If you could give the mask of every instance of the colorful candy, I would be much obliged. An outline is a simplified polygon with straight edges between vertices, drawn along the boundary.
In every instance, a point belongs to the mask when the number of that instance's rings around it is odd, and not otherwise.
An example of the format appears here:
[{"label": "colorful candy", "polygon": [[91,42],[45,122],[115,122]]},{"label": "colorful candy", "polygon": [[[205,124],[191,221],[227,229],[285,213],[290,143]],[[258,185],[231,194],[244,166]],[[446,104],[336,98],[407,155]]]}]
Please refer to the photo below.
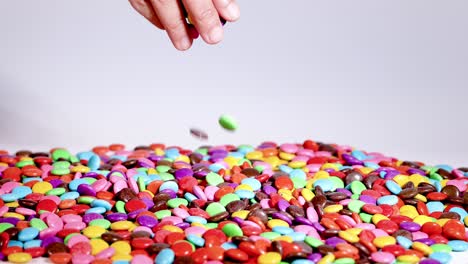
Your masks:
[{"label": "colorful candy", "polygon": [[[47,153],[20,151],[13,155],[0,150],[0,259],[16,263],[26,263],[37,257],[48,257],[52,263],[106,264],[111,263],[165,264],[178,263],[305,263],[333,264],[398,263],[449,263],[452,259],[451,252],[462,252],[468,250],[467,226],[468,222],[468,168],[453,168],[447,165],[429,166],[420,162],[404,161],[339,145],[321,143],[308,140],[300,144],[280,144],[265,142],[255,148],[250,145],[201,147],[193,151],[175,146],[167,147],[163,144],[153,144],[128,150],[121,144],[101,146],[74,155],[65,149],[57,148]],[[235,130],[238,126],[230,116],[221,116],[220,123],[226,130]],[[196,137],[205,138],[201,131],[191,131]]]},{"label": "colorful candy", "polygon": [[219,119],[219,123],[223,128],[227,130],[232,131],[236,130],[238,125],[234,118],[228,115],[221,115]]}]

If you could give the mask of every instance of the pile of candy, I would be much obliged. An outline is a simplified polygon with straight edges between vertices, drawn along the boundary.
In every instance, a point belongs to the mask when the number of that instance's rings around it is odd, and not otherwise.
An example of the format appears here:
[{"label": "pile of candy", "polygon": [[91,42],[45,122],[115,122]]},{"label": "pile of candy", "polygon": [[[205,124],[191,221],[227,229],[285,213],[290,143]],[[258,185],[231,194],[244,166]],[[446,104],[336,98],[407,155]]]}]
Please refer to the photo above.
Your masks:
[{"label": "pile of candy", "polygon": [[52,263],[136,263],[140,264],[201,263],[261,263],[328,264],[378,263],[425,264],[450,263],[452,251],[464,251],[468,249],[466,226],[468,222],[467,168],[456,169],[446,165],[429,166],[419,162],[403,161],[380,154],[361,151],[350,147],[307,140],[301,144],[278,144],[266,141],[256,148],[246,145],[205,146],[192,151],[180,147],[155,144],[128,150],[121,144],[102,146],[74,155],[64,149],[54,149],[47,153],[20,151],[15,154],[0,150],[0,259],[23,264],[40,256],[48,257]]}]

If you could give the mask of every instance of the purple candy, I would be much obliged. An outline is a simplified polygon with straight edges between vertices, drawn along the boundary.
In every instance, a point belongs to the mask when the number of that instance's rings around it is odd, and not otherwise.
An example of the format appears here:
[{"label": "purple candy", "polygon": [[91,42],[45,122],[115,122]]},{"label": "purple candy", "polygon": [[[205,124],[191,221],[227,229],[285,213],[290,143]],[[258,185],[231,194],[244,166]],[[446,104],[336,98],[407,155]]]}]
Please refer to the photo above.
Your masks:
[{"label": "purple candy", "polygon": [[317,231],[321,232],[325,231],[325,227],[323,227],[320,223],[316,222],[315,222],[312,224],[313,226]]},{"label": "purple candy", "polygon": [[147,158],[150,160],[154,162],[160,161],[160,160],[164,159],[164,156],[160,156],[153,154],[152,154]]},{"label": "purple candy", "polygon": [[85,174],[84,177],[95,178],[96,178],[100,175],[96,172],[89,172]]},{"label": "purple candy", "polygon": [[186,222],[182,222],[177,224],[176,225],[176,226],[184,230],[188,228],[189,226],[190,228],[190,224]]},{"label": "purple candy", "polygon": [[360,195],[359,200],[368,204],[373,204],[375,205],[377,201],[378,200],[374,197],[369,195]]},{"label": "purple candy", "polygon": [[[5,255],[4,254],[0,252],[0,260],[4,260],[5,259]],[[1,172],[0,175],[1,177]]]},{"label": "purple candy", "polygon": [[127,214],[128,218],[129,219],[133,220],[142,212],[148,211],[145,209],[139,209],[134,211],[133,211]]},{"label": "purple candy", "polygon": [[5,218],[0,218],[0,223],[9,223],[13,225],[16,225],[20,220],[20,219],[13,217],[7,217]]},{"label": "purple candy", "polygon": [[159,192],[160,193],[164,193],[169,195],[171,199],[177,198],[177,195],[173,190],[169,189],[165,189]]},{"label": "purple candy", "polygon": [[147,208],[148,209],[154,206],[154,203],[152,199],[146,198],[142,198],[141,201],[142,201],[146,204]]},{"label": "purple candy", "polygon": [[59,185],[63,183],[63,181],[59,179],[54,179],[49,182],[52,186],[53,188],[57,188]]},{"label": "purple candy", "polygon": [[401,228],[408,231],[414,232],[419,231],[421,227],[418,223],[412,222],[401,222],[400,224],[400,228]]},{"label": "purple candy", "polygon": [[308,257],[308,259],[314,262],[315,263],[319,262],[322,257],[320,253],[312,253],[314,254],[310,254]]},{"label": "purple candy", "polygon": [[348,197],[352,196],[352,192],[344,188],[337,188],[336,191],[337,192],[343,193],[347,195]]},{"label": "purple candy", "polygon": [[426,173],[422,170],[414,168],[409,168],[407,172],[410,174],[418,174],[424,176],[426,176]]},{"label": "purple candy", "polygon": [[277,204],[278,209],[281,211],[285,212],[286,210],[290,205],[286,200],[282,199],[280,199]]},{"label": "purple candy", "polygon": [[415,240],[415,242],[420,242],[429,246],[430,246],[436,243],[435,242],[435,241],[429,238],[425,238],[421,239]]},{"label": "purple candy", "polygon": [[432,259],[425,259],[423,260],[422,260],[418,263],[421,264],[441,264],[438,260]]},{"label": "purple candy", "polygon": [[338,244],[345,243],[346,243],[346,241],[340,238],[336,237],[332,237],[327,239],[326,238],[325,243],[328,245],[334,247]]},{"label": "purple candy", "polygon": [[234,189],[239,185],[236,183],[229,183],[228,186],[232,187]]},{"label": "purple candy", "polygon": [[345,161],[347,165],[364,165],[364,162],[361,161],[351,155],[347,154],[342,154],[342,157]]},{"label": "purple candy", "polygon": [[143,215],[137,218],[137,222],[142,226],[146,226],[147,227],[152,228],[158,224],[158,220],[155,218],[147,215]]},{"label": "purple candy", "polygon": [[83,222],[87,224],[88,224],[92,221],[97,219],[101,219],[105,218],[100,214],[96,213],[88,213],[90,214],[85,214],[82,219]]},{"label": "purple candy", "polygon": [[310,220],[304,217],[297,216],[299,217],[297,217],[293,220],[300,224],[312,226],[313,224]]},{"label": "purple candy", "polygon": [[96,192],[90,185],[86,184],[80,184],[77,189],[77,190],[81,195],[86,196],[91,196],[95,197],[96,196]]},{"label": "purple candy", "polygon": [[193,171],[191,169],[187,168],[181,168],[183,169],[176,170],[174,175],[177,180],[179,180],[183,178],[184,177],[188,177],[193,176]]},{"label": "purple candy", "polygon": [[41,247],[45,248],[52,243],[58,242],[59,243],[63,243],[63,240],[60,238],[53,236],[49,236],[51,237],[47,237],[43,239],[41,243]]},{"label": "purple candy", "polygon": [[127,218],[128,218],[126,214],[122,213],[112,213],[107,215],[106,216],[107,220],[111,221],[109,222],[114,222],[127,220]]},{"label": "purple candy", "polygon": [[263,190],[267,195],[271,195],[272,193],[276,193],[277,191],[274,187],[270,185],[265,185],[267,186],[263,186]]},{"label": "purple candy", "polygon": [[242,218],[238,217],[233,217],[232,220],[233,221],[237,223],[239,225],[241,225],[244,221]]},{"label": "purple candy", "polygon": [[272,214],[272,217],[275,218],[280,219],[286,222],[290,225],[292,224],[292,220],[288,217],[284,215],[279,212],[276,212]]}]

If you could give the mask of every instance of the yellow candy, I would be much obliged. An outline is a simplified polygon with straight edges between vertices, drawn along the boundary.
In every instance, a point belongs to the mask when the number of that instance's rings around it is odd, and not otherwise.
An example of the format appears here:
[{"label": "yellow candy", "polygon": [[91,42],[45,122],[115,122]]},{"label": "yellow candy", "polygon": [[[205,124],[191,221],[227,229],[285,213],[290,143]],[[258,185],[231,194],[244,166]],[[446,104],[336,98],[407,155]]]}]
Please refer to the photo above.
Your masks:
[{"label": "yellow candy", "polygon": [[253,188],[249,185],[245,184],[242,184],[238,185],[235,189],[235,191],[242,190],[254,191],[253,190]]},{"label": "yellow candy", "polygon": [[464,219],[464,222],[465,226],[468,226],[468,217],[467,215]]},{"label": "yellow candy", "polygon": [[361,233],[363,229],[359,228],[353,228],[346,230],[346,231],[353,234],[357,236]]},{"label": "yellow candy", "polygon": [[190,163],[190,160],[188,156],[185,155],[181,155],[174,160],[176,161],[182,161],[188,163]]},{"label": "yellow candy", "polygon": [[417,194],[414,198],[423,202],[427,202],[427,198],[424,196],[420,194]]},{"label": "yellow candy", "polygon": [[368,174],[372,172],[373,171],[375,170],[372,168],[366,167],[362,167],[364,168],[360,168],[360,171],[365,174]]},{"label": "yellow candy", "polygon": [[388,245],[392,245],[396,244],[396,239],[392,236],[381,236],[383,237],[378,237],[373,240],[373,244],[379,248],[382,248]]},{"label": "yellow candy", "polygon": [[402,160],[398,160],[396,163],[397,166],[402,166],[400,165],[404,162]]},{"label": "yellow candy", "polygon": [[278,219],[272,219],[267,222],[267,226],[271,228],[271,229],[276,226],[280,226],[289,227],[289,224],[286,222],[282,220]]},{"label": "yellow candy", "polygon": [[316,180],[317,179],[309,179],[308,181],[307,179],[306,185],[306,189],[312,190],[311,189],[313,188],[313,185]]},{"label": "yellow candy", "polygon": [[414,249],[421,252],[422,253],[427,256],[428,255],[430,255],[433,251],[429,246],[423,243],[419,242],[413,242],[412,247]]},{"label": "yellow candy", "polygon": [[153,175],[158,174],[156,170],[157,169],[152,168],[150,168],[147,170],[147,174],[149,175]]},{"label": "yellow candy", "polygon": [[338,233],[339,237],[340,237],[348,242],[353,243],[359,242],[359,237],[356,235],[350,232],[346,231],[341,231]]},{"label": "yellow candy", "polygon": [[279,253],[275,252],[268,252],[268,253],[260,255],[257,260],[257,263],[260,264],[279,264],[281,261],[282,257]]},{"label": "yellow candy", "polygon": [[101,235],[107,231],[107,230],[100,226],[89,226],[84,229],[83,230],[83,235],[84,235],[89,238],[96,238],[101,237]]},{"label": "yellow candy", "polygon": [[238,164],[239,159],[231,156],[229,156],[225,158],[224,161],[225,162],[229,165],[229,168],[231,168],[236,165]]},{"label": "yellow candy", "polygon": [[176,226],[170,225],[166,225],[161,229],[166,230],[171,232],[182,233],[184,232],[183,229],[180,228]]},{"label": "yellow candy", "polygon": [[27,263],[32,260],[32,258],[31,254],[28,253],[18,252],[17,253],[13,253],[9,255],[8,256],[8,261],[12,263]]},{"label": "yellow candy", "polygon": [[279,191],[278,189],[278,194],[284,198],[288,201],[289,201],[293,198],[292,191],[290,190],[284,189],[280,189]]},{"label": "yellow candy", "polygon": [[335,256],[333,254],[329,254],[325,256],[318,262],[316,263],[318,264],[330,264],[334,262],[335,258]]},{"label": "yellow candy", "polygon": [[20,220],[25,220],[25,216],[22,215],[17,213],[11,212],[6,212],[8,213],[4,213],[3,216],[4,218],[13,217],[11,218],[16,218]]},{"label": "yellow candy", "polygon": [[116,261],[128,261],[132,260],[133,257],[131,255],[127,254],[115,254],[111,259],[111,260]]},{"label": "yellow candy", "polygon": [[147,193],[152,197],[154,197],[154,194],[151,192],[147,190],[142,190],[144,191],[140,191],[143,192]]},{"label": "yellow candy", "polygon": [[412,255],[401,255],[397,257],[397,259],[398,261],[410,264],[416,264],[418,263],[420,259],[416,256]]},{"label": "yellow candy", "polygon": [[394,181],[400,185],[401,188],[404,185],[409,181],[408,176],[399,174],[400,175],[396,175],[393,179],[393,181]]},{"label": "yellow candy", "polygon": [[339,166],[342,166],[334,163],[326,163],[322,165],[321,168],[322,171],[326,169],[332,169],[336,171],[340,170],[339,169]]},{"label": "yellow candy", "polygon": [[163,156],[165,155],[165,151],[160,148],[156,148],[154,151],[154,153],[158,156]]},{"label": "yellow candy", "polygon": [[307,163],[303,161],[292,161],[290,162],[289,162],[288,166],[294,169],[298,169],[303,167],[307,165]]},{"label": "yellow candy", "polygon": [[238,217],[242,219],[246,219],[248,214],[249,214],[250,211],[246,210],[239,210],[241,211],[234,212],[232,215],[232,217]]},{"label": "yellow candy", "polygon": [[22,157],[21,156],[20,161],[29,161],[34,160],[30,157]]},{"label": "yellow candy", "polygon": [[451,219],[447,219],[445,218],[443,219],[437,219],[436,222],[438,224],[442,227],[443,226]]},{"label": "yellow candy", "polygon": [[274,156],[270,157],[266,157],[264,161],[270,164],[272,167],[273,168],[277,167],[280,161],[280,160],[277,156]]},{"label": "yellow candy", "polygon": [[90,242],[90,244],[92,248],[92,255],[95,255],[99,253],[103,250],[107,249],[109,246],[107,242],[101,239],[91,239]]},{"label": "yellow candy", "polygon": [[32,190],[33,193],[37,193],[44,194],[49,191],[53,189],[53,185],[48,182],[44,181],[42,182],[38,182],[33,185]]},{"label": "yellow candy", "polygon": [[448,181],[448,179],[443,179],[445,180],[441,180],[440,183],[442,187],[445,187]]},{"label": "yellow candy", "polygon": [[380,214],[376,214],[372,216],[372,219],[371,219],[374,224],[375,225],[382,220],[389,220],[389,218],[384,215]]},{"label": "yellow candy", "polygon": [[128,241],[118,241],[113,243],[112,243],[110,247],[114,248],[116,252],[116,253],[121,254],[130,254],[131,250],[131,247]]},{"label": "yellow candy", "polygon": [[330,205],[324,208],[324,212],[327,213],[337,213],[344,208],[343,207],[343,206],[339,204],[335,204],[337,205]]},{"label": "yellow candy", "polygon": [[78,172],[82,173],[86,173],[90,171],[90,168],[83,165],[78,165],[74,167],[71,170],[71,172],[75,172],[74,173]]},{"label": "yellow candy", "polygon": [[275,241],[283,241],[287,242],[292,243],[293,241],[292,237],[288,236],[282,236],[278,237],[272,240]]},{"label": "yellow candy", "polygon": [[1,162],[0,163],[0,167],[8,167],[9,165],[7,163]]},{"label": "yellow candy", "polygon": [[250,152],[246,154],[246,158],[250,160],[258,160],[262,158],[263,158],[263,153],[260,151],[252,151],[254,152]]},{"label": "yellow candy", "polygon": [[12,202],[3,204],[8,207],[14,207],[15,208],[19,206],[19,203],[16,201]]},{"label": "yellow candy", "polygon": [[416,207],[409,205],[405,205],[400,208],[400,214],[404,216],[411,217],[409,218],[413,219],[419,215],[418,211],[417,211]]},{"label": "yellow candy", "polygon": [[326,171],[319,171],[315,173],[313,178],[316,179],[325,179],[330,177],[329,173]]},{"label": "yellow candy", "polygon": [[192,221],[191,226],[195,226],[206,227],[201,223],[197,222],[193,222]]},{"label": "yellow candy", "polygon": [[301,194],[304,199],[309,202],[315,197],[315,195],[310,189],[304,188],[301,190]]},{"label": "yellow candy", "polygon": [[128,221],[119,221],[112,223],[110,227],[113,230],[129,230],[134,224],[132,222]]},{"label": "yellow candy", "polygon": [[420,215],[416,217],[413,220],[413,222],[417,223],[422,226],[424,224],[428,222],[435,222],[435,219],[431,217],[424,215]]}]

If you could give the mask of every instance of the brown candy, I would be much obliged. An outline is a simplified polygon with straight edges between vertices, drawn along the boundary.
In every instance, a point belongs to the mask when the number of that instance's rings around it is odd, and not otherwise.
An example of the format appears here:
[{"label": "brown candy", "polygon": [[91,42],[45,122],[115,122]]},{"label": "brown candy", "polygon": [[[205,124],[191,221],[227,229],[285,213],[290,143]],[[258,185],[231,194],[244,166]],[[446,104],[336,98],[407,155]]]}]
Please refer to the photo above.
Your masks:
[{"label": "brown candy", "polygon": [[50,244],[46,247],[46,251],[49,256],[55,253],[58,253],[67,252],[68,250],[67,246],[64,244],[59,242],[55,242]]}]

